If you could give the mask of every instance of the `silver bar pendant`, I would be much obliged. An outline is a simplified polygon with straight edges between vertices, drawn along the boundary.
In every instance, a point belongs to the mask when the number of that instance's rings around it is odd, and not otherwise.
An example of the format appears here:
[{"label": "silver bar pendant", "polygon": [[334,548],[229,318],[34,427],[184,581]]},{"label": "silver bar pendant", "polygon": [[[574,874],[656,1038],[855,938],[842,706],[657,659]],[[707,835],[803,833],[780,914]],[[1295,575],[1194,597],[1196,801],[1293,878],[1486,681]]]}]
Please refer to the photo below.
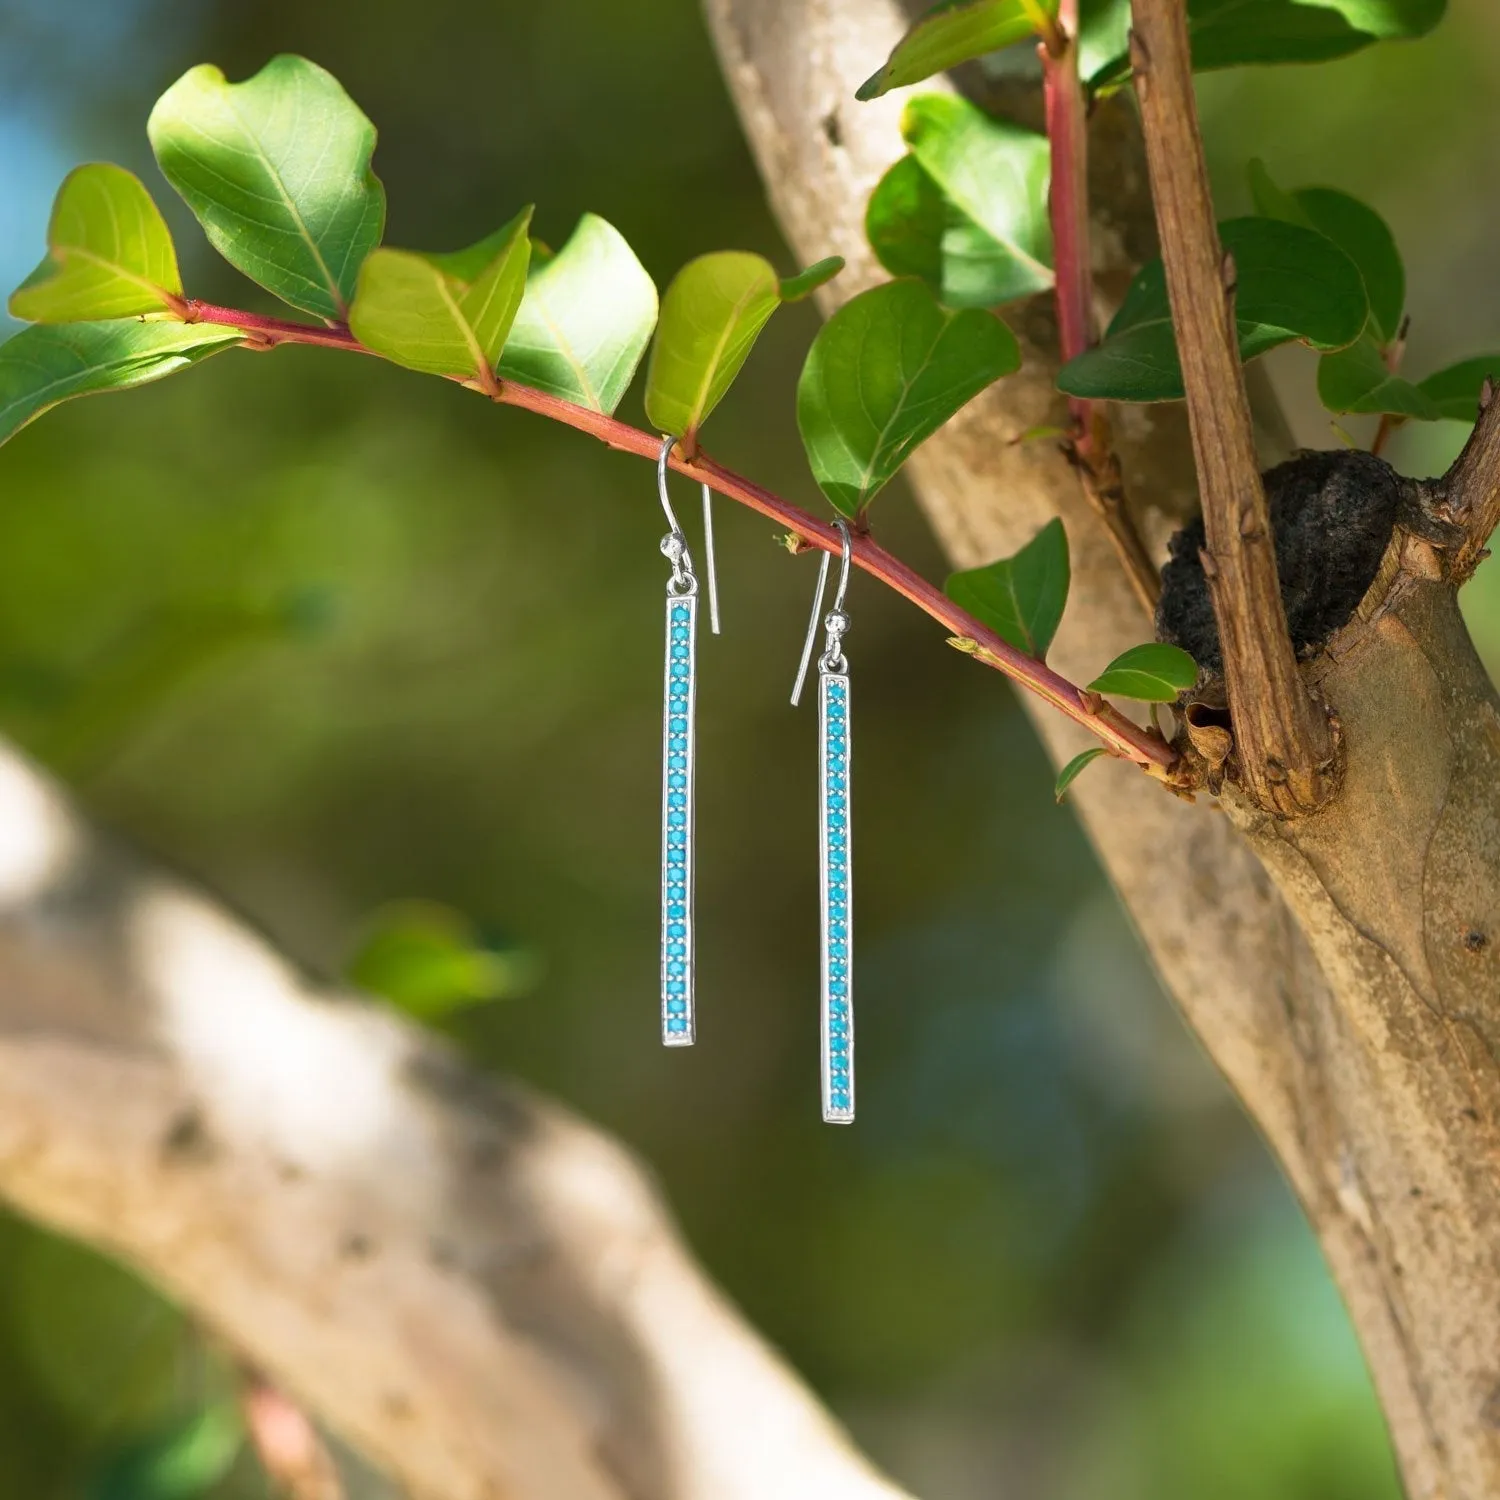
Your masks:
[{"label": "silver bar pendant", "polygon": [[691,1046],[695,1040],[694,971],[694,816],[697,588],[688,593],[667,595],[664,679],[662,837],[661,1002],[662,1043],[669,1047]]},{"label": "silver bar pendant", "polygon": [[830,1123],[852,1123],[855,1114],[852,960],[852,871],[850,777],[850,680],[848,674],[821,670],[819,696],[819,807],[821,902],[821,1040],[823,1121]]}]

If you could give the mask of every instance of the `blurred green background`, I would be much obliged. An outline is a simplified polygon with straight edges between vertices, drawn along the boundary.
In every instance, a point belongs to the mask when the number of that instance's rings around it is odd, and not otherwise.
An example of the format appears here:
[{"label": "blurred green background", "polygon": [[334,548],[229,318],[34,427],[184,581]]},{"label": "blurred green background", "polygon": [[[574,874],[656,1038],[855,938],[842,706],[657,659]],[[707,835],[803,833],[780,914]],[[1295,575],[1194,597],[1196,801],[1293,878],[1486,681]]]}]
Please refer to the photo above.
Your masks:
[{"label": "blurred green background", "polygon": [[[64,775],[98,816],[218,889],[314,971],[343,973],[390,902],[437,901],[464,915],[503,958],[486,972],[507,995],[440,1022],[472,1057],[551,1089],[640,1148],[658,1168],[695,1248],[754,1320],[787,1351],[877,1460],[928,1500],[1384,1500],[1398,1493],[1382,1426],[1338,1298],[1264,1150],[1161,996],[1007,689],[948,650],[924,616],[857,583],[850,651],[860,683],[861,1123],[843,1132],[816,1122],[813,726],[786,705],[815,566],[779,551],[764,520],[719,506],[726,636],[704,648],[701,714],[702,1040],[693,1055],[663,1053],[655,1035],[660,524],[648,468],[577,435],[375,362],[294,349],[216,360],[184,379],[53,413],[0,453],[0,728]],[[621,228],[661,285],[691,255],[728,245],[762,251],[790,270],[691,0],[550,0],[544,5],[272,0],[0,0],[0,283],[13,287],[40,256],[52,190],[76,161],[112,158],[143,173],[173,217],[190,290],[214,300],[266,305],[210,253],[151,165],[143,124],[154,97],[189,64],[209,59],[242,78],[279,50],[301,51],[333,70],[379,126],[392,243],[442,250],[470,242],[534,199],[538,234],[557,244],[587,208]],[[1244,160],[1259,153],[1285,187],[1330,181],[1366,197],[1392,221],[1409,262],[1413,369],[1500,346],[1500,307],[1491,291],[1500,13],[1486,0],[1459,0],[1435,37],[1310,70],[1248,71],[1203,80],[1206,127],[1223,211],[1245,209]],[[177,1313],[120,1270],[15,1221],[0,1219],[0,1500],[188,1500],[141,1480],[140,1445],[224,1396],[224,1361]],[[799,307],[775,322],[710,433],[717,456],[805,504],[818,504],[796,440],[791,392],[815,316]],[[1312,358],[1291,350],[1272,367],[1304,442],[1338,441],[1312,399]],[[882,539],[934,577],[943,563],[900,485],[881,504]],[[1446,425],[1399,435],[1391,456],[1413,473],[1438,470],[1463,433]],[[1493,660],[1500,659],[1500,580],[1480,576],[1471,606]],[[206,1494],[259,1497],[265,1484],[243,1455]]]}]

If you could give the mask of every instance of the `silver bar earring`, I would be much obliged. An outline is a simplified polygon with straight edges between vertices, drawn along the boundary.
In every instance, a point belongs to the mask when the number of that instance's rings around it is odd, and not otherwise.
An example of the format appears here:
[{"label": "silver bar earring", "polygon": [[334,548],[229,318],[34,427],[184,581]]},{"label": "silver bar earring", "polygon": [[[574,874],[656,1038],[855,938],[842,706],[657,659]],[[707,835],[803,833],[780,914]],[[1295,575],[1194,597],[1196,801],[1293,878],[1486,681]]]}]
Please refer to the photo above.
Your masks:
[{"label": "silver bar earring", "polygon": [[[831,612],[825,617],[825,648],[819,660],[819,838],[820,860],[820,1013],[822,1118],[829,1123],[852,1123],[855,1110],[852,957],[852,867],[850,773],[850,676],[841,641],[852,623],[843,609],[850,577],[852,546],[847,522],[836,520],[842,539],[840,579]],[[792,703],[797,706],[808,670],[831,559],[825,551]]]},{"label": "silver bar earring", "polygon": [[[672,508],[667,488],[668,459],[677,439],[665,435],[658,458],[658,494],[670,529],[660,545],[672,568],[666,589],[662,785],[661,936],[660,962],[662,1043],[668,1047],[691,1046],[696,1036],[694,899],[695,881],[695,749],[698,583],[687,541]],[[703,485],[711,624],[715,635],[719,630],[716,576],[714,571],[710,489]]]}]

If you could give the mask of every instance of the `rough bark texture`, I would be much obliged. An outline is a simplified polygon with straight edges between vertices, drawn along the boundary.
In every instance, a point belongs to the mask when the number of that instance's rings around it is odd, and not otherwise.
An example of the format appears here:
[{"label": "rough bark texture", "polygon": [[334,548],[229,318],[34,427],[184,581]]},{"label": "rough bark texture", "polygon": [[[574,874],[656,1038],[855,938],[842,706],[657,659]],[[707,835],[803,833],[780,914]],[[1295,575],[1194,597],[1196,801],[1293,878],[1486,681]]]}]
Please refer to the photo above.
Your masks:
[{"label": "rough bark texture", "polygon": [[88,829],[41,776],[8,751],[0,757],[0,1196],[30,1216],[100,1247],[142,1270],[421,1500],[902,1500],[901,1492],[874,1474],[780,1360],[749,1330],[688,1257],[643,1172],[618,1145],[520,1087],[479,1076],[415,1028],[357,999],[319,994],[231,917]]},{"label": "rough bark texture", "polygon": [[[1396,549],[1363,617],[1336,640],[1318,669],[1318,686],[1341,719],[1349,758],[1347,789],[1329,810],[1293,825],[1258,818],[1176,801],[1125,766],[1104,765],[1076,783],[1073,800],[1168,989],[1262,1130],[1307,1210],[1356,1324],[1377,1383],[1410,1493],[1428,1500],[1492,1500],[1500,1491],[1500,1187],[1496,1174],[1497,1058],[1500,1028],[1500,711],[1460,623],[1451,591],[1418,542]],[[899,94],[860,106],[852,93],[899,37],[905,19],[891,0],[705,0],[722,61],[781,225],[801,258],[843,253],[852,269],[824,293],[825,306],[882,278],[861,235],[864,200],[901,150]],[[920,452],[911,465],[917,495],[956,564],[972,567],[1014,551],[1055,513],[1067,524],[1075,562],[1073,600],[1051,656],[1065,674],[1084,681],[1149,627],[1065,461],[1045,444],[1009,444],[1028,427],[1060,421],[1063,405],[1052,389],[1050,314],[1040,302],[1011,317],[1028,348],[1024,370],[983,397]],[[1121,111],[1101,111],[1093,126],[1097,267],[1105,294],[1119,287],[1150,246],[1150,210],[1144,166]],[[1148,535],[1192,508],[1189,437],[1178,409],[1123,409],[1118,436],[1131,497],[1152,501]],[[1045,709],[1032,711],[1048,750],[1059,763],[1083,748],[1081,736]]]}]

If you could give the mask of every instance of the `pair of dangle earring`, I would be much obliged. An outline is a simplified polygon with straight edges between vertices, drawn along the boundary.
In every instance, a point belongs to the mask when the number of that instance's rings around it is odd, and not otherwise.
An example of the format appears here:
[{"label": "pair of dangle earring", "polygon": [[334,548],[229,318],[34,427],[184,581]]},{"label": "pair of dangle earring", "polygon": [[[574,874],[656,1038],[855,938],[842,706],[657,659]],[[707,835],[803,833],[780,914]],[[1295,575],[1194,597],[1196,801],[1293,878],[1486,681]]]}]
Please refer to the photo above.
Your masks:
[{"label": "pair of dangle earring", "polygon": [[[669,529],[660,547],[672,567],[666,588],[663,729],[661,940],[661,1021],[663,1045],[670,1047],[690,1046],[695,1042],[694,929],[695,857],[695,737],[699,584],[686,539],[672,508],[667,487],[668,460],[676,438],[665,436],[658,457],[658,491]],[[720,633],[710,488],[702,486],[703,513],[711,630]]]},{"label": "pair of dangle earring", "polygon": [[[851,1123],[854,1118],[854,1038],[852,962],[852,869],[850,767],[850,674],[841,644],[852,623],[844,608],[850,578],[852,547],[848,523],[840,518],[835,523],[841,535],[841,571],[832,609],[824,619],[825,643],[818,663],[820,924],[820,1033],[822,1116],[826,1123]],[[824,551],[806,638],[791,701],[797,707],[806,679],[827,583],[831,555]]]}]

